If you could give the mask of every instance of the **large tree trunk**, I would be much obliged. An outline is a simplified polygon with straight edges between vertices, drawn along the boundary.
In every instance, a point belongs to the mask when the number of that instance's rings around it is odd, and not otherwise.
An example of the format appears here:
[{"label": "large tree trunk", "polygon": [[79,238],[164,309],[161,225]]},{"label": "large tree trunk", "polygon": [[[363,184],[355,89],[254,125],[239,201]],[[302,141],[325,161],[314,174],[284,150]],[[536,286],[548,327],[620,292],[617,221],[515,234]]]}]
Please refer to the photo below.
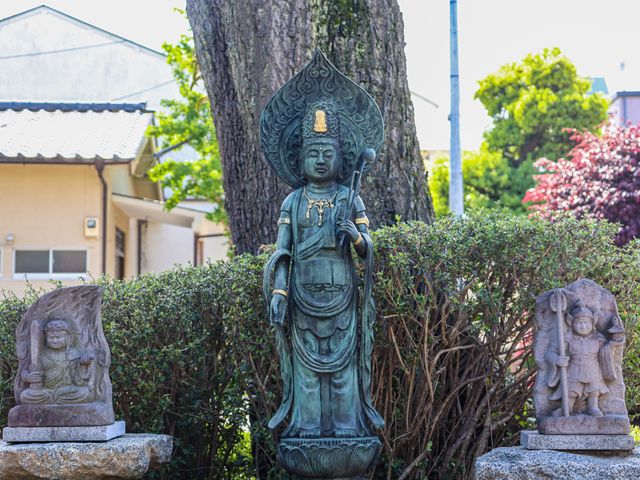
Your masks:
[{"label": "large tree trunk", "polygon": [[273,93],[308,62],[316,46],[320,47],[337,68],[368,91],[380,106],[386,125],[385,143],[375,167],[363,181],[362,194],[373,228],[395,222],[396,217],[430,221],[434,215],[416,135],[412,103],[407,81],[402,18],[396,0],[187,0],[187,13],[194,33],[197,57],[211,103],[222,159],[226,208],[228,213],[232,240],[238,253],[258,251],[260,245],[275,242],[280,204],[290,189],[278,180],[260,153],[258,124],[261,111]]}]

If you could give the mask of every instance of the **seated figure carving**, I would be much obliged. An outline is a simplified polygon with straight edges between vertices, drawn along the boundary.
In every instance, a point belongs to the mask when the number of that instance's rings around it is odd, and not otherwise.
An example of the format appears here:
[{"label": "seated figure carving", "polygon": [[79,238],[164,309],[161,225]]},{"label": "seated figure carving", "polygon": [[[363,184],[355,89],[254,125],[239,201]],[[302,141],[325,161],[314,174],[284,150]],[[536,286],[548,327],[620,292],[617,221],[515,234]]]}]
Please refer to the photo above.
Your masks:
[{"label": "seated figure carving", "polygon": [[8,427],[54,427],[103,426],[113,424],[115,419],[112,403],[112,389],[109,377],[110,351],[104,334],[100,312],[102,297],[102,288],[93,284],[56,289],[40,297],[26,312],[16,330],[16,352],[18,359],[18,367],[14,382],[14,393],[16,404],[9,412]]},{"label": "seated figure carving", "polygon": [[90,394],[90,381],[94,372],[94,355],[87,351],[82,352],[74,344],[74,329],[71,322],[65,319],[53,318],[46,322],[44,328],[45,346],[38,358],[40,370],[36,369],[28,372],[23,372],[23,379],[30,387],[21,392],[20,398],[21,402],[27,404],[57,404],[80,403],[88,401]]}]

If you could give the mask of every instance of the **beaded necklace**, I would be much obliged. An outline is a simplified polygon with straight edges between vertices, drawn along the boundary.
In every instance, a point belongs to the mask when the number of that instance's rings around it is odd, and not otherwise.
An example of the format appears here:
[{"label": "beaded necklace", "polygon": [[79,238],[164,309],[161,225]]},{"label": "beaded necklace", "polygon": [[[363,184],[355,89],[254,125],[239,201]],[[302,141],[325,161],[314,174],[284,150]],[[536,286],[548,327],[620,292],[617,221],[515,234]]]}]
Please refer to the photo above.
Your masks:
[{"label": "beaded necklace", "polygon": [[322,226],[324,221],[324,213],[326,208],[333,208],[335,204],[334,204],[338,191],[337,189],[332,198],[314,199],[310,198],[307,193],[306,186],[303,190],[304,195],[307,201],[306,218],[309,220],[312,209],[316,208],[318,215],[318,222],[317,226]]}]

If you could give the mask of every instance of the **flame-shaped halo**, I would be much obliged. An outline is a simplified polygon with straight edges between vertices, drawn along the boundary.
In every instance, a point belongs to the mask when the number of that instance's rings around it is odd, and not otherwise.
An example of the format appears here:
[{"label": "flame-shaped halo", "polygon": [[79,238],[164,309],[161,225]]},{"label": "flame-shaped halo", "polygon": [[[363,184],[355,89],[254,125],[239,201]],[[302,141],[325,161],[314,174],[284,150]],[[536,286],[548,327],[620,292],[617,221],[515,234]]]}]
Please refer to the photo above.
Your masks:
[{"label": "flame-shaped halo", "polygon": [[266,159],[279,177],[292,187],[297,188],[306,184],[301,165],[302,130],[301,125],[307,106],[317,102],[328,101],[333,104],[339,117],[340,131],[340,144],[342,151],[343,164],[337,181],[347,186],[359,156],[364,148],[372,148],[379,153],[384,137],[384,128],[382,115],[374,100],[365,90],[338,71],[328,60],[320,49],[316,49],[313,57],[309,63],[274,94],[263,111],[260,120],[260,132],[261,146]]}]

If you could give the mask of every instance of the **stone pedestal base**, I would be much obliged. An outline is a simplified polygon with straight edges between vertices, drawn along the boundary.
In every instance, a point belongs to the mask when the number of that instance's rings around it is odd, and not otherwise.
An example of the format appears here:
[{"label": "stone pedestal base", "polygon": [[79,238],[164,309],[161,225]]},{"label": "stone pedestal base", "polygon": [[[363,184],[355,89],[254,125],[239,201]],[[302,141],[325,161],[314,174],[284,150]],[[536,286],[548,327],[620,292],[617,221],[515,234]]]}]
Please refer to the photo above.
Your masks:
[{"label": "stone pedestal base", "polygon": [[634,449],[634,438],[630,435],[549,435],[541,434],[536,431],[521,431],[521,445],[530,450],[557,450],[580,451],[630,451]]},{"label": "stone pedestal base", "polygon": [[108,478],[138,479],[142,477],[148,470],[157,468],[170,460],[173,447],[172,437],[165,435],[139,434],[128,434],[107,442],[95,443],[53,443],[9,444],[0,440],[0,480],[18,480],[40,478],[75,480],[93,480]]},{"label": "stone pedestal base", "polygon": [[640,449],[635,449],[629,455],[597,453],[573,453],[548,450],[528,450],[523,447],[513,447],[509,448],[497,448],[477,459],[475,465],[475,480],[636,480],[640,478]]},{"label": "stone pedestal base", "polygon": [[584,434],[589,435],[625,435],[630,433],[630,422],[628,416],[622,415],[608,415],[600,417],[596,417],[587,415],[573,415],[568,417],[537,417],[537,423],[538,431],[543,434],[556,435],[580,435]]},{"label": "stone pedestal base", "polygon": [[378,458],[381,448],[381,441],[376,437],[357,437],[355,438],[283,438],[278,446],[278,461],[285,470],[292,475],[294,480],[360,480],[373,467]]},{"label": "stone pedestal base", "polygon": [[100,426],[66,427],[5,427],[3,430],[2,441],[15,443],[22,442],[84,442],[107,441],[125,434],[125,421],[119,421],[110,425]]},{"label": "stone pedestal base", "polygon": [[86,404],[58,404],[54,405],[24,404],[14,406],[9,412],[8,419],[9,426],[14,427],[26,427],[67,426],[94,426],[109,425],[114,423],[114,411],[111,403],[95,402]]}]

